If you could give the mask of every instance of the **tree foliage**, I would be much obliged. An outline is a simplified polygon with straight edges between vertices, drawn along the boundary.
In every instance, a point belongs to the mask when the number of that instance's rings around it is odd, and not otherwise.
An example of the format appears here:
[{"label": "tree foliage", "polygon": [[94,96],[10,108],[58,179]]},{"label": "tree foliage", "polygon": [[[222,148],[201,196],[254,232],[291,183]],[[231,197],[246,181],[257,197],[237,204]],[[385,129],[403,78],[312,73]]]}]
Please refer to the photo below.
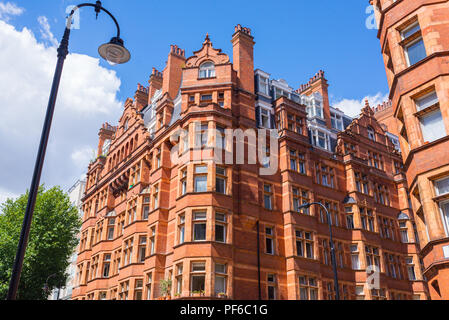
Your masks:
[{"label": "tree foliage", "polygon": [[[59,186],[46,190],[42,185],[39,189],[33,217],[17,298],[23,300],[45,300],[49,294],[43,288],[49,276],[55,274],[48,281],[49,290],[59,287],[66,282],[68,276],[65,272],[69,264],[69,260],[78,242],[78,234],[81,224],[77,208],[71,204],[68,195],[63,192]],[[0,207],[0,299],[5,299],[7,294],[10,279],[28,198],[28,192],[15,200],[9,199]]]}]

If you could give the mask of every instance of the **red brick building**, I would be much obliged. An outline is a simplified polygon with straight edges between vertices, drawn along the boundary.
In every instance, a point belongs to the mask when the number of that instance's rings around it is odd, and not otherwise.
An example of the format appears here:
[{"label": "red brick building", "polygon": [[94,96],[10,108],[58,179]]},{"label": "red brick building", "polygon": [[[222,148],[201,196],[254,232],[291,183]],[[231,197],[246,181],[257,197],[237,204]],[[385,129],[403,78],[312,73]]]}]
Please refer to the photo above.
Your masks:
[{"label": "red brick building", "polygon": [[[214,48],[207,35],[201,49],[188,59],[179,47],[171,46],[166,66],[162,72],[153,69],[148,87],[139,85],[134,97],[126,101],[123,114],[116,127],[106,124],[99,132],[98,159],[89,165],[84,207],[84,219],[78,260],[77,285],[73,293],[73,299],[159,299],[162,295],[160,283],[171,279],[170,298],[209,299],[219,298],[240,299],[335,299],[327,217],[317,206],[300,212],[299,204],[318,200],[329,208],[333,227],[341,295],[345,299],[427,299],[427,293],[421,270],[414,228],[414,215],[409,206],[406,177],[401,167],[401,157],[374,116],[373,110],[366,104],[359,118],[351,119],[329,105],[327,81],[322,70],[296,91],[283,80],[271,80],[266,72],[254,69],[253,51],[255,42],[250,30],[239,25],[232,36],[233,63],[228,55]],[[263,159],[251,165],[247,156],[244,164],[217,164],[215,144],[221,143],[225,154],[234,152],[239,142],[223,139],[224,129],[257,129],[277,129],[280,137],[276,142],[279,152],[274,154],[262,149]],[[379,268],[379,286],[371,289],[366,285],[371,265]],[[278,162],[278,169],[274,175],[260,175],[260,168]],[[173,154],[188,158],[185,162],[174,161]],[[174,134],[180,129],[187,130],[187,135]],[[248,149],[254,144],[249,138],[245,144]]]},{"label": "red brick building", "polygon": [[371,1],[375,8],[379,29],[378,36],[380,40],[385,63],[392,105],[379,113],[377,118],[388,127],[388,130],[399,135],[405,169],[410,191],[410,199],[413,209],[421,245],[420,256],[423,261],[424,275],[427,280],[432,299],[449,300],[449,138],[447,134],[449,130],[449,2],[433,0],[406,0],[398,1],[386,0],[380,1]]}]

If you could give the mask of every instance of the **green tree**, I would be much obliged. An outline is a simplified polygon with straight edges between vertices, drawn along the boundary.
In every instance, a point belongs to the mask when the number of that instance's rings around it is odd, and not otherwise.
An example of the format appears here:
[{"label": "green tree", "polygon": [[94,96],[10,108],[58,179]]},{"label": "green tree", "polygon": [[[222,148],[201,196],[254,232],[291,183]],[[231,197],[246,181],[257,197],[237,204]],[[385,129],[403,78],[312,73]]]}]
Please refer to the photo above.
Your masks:
[{"label": "green tree", "polygon": [[[71,203],[67,194],[62,191],[60,187],[55,187],[48,190],[41,186],[38,194],[23,267],[17,298],[21,300],[46,300],[48,294],[43,288],[48,277],[53,274],[57,274],[50,278],[48,284],[49,291],[66,282],[68,276],[65,271],[69,265],[69,260],[78,242],[78,234],[81,224],[77,209]],[[28,192],[15,200],[9,199],[0,207],[0,299],[4,300],[6,297],[24,216],[28,198]]]}]

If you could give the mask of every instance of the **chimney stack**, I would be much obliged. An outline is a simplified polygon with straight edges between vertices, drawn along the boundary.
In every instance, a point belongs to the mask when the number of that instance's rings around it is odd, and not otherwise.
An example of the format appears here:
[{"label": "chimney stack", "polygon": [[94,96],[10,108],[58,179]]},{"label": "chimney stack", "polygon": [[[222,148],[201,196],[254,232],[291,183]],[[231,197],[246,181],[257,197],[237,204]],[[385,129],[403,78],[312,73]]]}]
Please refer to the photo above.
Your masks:
[{"label": "chimney stack", "polygon": [[185,51],[181,49],[175,45],[171,45],[170,51],[167,62],[166,66],[163,72],[163,79],[162,84],[163,94],[168,93],[170,99],[174,99],[178,92],[181,84],[182,78],[182,69],[184,66],[186,58],[185,57]]},{"label": "chimney stack", "polygon": [[153,67],[151,77],[150,75],[149,83],[149,87],[148,104],[151,104],[151,100],[154,96],[155,93],[162,88],[163,81],[163,77],[162,72],[159,71]]},{"label": "chimney stack", "polygon": [[140,111],[147,105],[148,101],[148,93],[149,91],[147,87],[143,86],[139,83],[134,97],[135,104],[138,111]]},{"label": "chimney stack", "polygon": [[250,29],[243,27],[240,24],[235,27],[235,32],[232,38],[233,50],[233,65],[234,69],[237,73],[239,84],[241,88],[252,93],[255,91],[254,86],[254,48],[255,42]]},{"label": "chimney stack", "polygon": [[325,78],[325,71],[321,70],[315,74],[312,78],[310,78],[308,83],[301,85],[299,89],[295,92],[308,96],[316,92],[319,92],[323,99],[323,111],[327,127],[332,129],[330,110],[330,105],[328,91],[328,86],[329,88],[328,82]]}]

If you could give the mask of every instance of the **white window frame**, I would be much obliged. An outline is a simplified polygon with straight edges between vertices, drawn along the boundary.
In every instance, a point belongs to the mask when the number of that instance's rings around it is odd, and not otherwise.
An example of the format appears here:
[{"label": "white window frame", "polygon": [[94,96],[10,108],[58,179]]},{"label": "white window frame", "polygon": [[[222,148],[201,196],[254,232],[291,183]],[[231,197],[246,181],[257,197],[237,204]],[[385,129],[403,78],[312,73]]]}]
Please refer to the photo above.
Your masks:
[{"label": "white window frame", "polygon": [[[424,48],[426,52],[426,57],[427,55],[427,51],[425,47],[424,39],[423,39],[422,35],[416,39],[405,45],[404,46],[404,53],[406,58],[407,66],[409,67],[419,62],[419,61],[418,61],[413,64],[411,64],[409,55],[408,51],[410,47],[419,42],[422,41]],[[406,33],[417,26],[418,26],[420,31],[421,29],[420,25],[418,20],[400,32],[402,40],[406,39],[418,31],[418,30],[411,34],[407,36],[405,36],[405,32]],[[421,62],[424,58],[420,60]]]},{"label": "white window frame", "polygon": [[[444,227],[446,234],[446,236],[449,236],[449,200],[447,200],[439,203],[440,213],[441,211],[441,216]],[[444,209],[445,205],[447,207],[446,212]]]},{"label": "white window frame", "polygon": [[203,79],[214,78],[216,75],[215,68],[215,64],[211,61],[206,61],[201,64],[199,68],[199,72],[198,75],[199,79]]}]

